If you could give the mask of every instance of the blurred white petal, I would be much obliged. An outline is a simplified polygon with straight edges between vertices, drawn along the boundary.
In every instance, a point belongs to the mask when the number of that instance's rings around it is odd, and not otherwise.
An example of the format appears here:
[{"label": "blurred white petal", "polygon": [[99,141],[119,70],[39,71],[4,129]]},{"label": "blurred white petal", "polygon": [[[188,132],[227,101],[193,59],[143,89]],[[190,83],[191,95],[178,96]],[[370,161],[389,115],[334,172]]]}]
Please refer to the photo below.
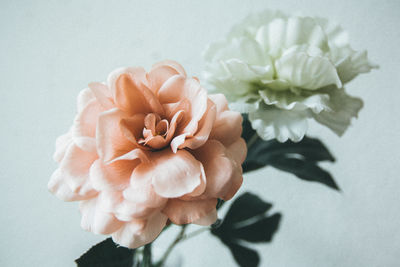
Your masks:
[{"label": "blurred white petal", "polygon": [[343,90],[334,90],[330,95],[331,100],[330,103],[332,111],[322,111],[321,113],[312,115],[316,121],[328,127],[338,135],[341,136],[345,131],[351,123],[352,118],[357,117],[360,110],[363,106],[363,101],[359,98],[353,97],[349,95]]},{"label": "blurred white petal", "polygon": [[300,141],[304,136],[308,128],[307,118],[309,116],[307,111],[299,112],[295,112],[283,110],[275,108],[265,108],[249,114],[249,119],[251,122],[252,126],[257,132],[260,137],[265,140],[276,138],[278,141],[283,142],[287,141],[289,139],[295,142]]}]

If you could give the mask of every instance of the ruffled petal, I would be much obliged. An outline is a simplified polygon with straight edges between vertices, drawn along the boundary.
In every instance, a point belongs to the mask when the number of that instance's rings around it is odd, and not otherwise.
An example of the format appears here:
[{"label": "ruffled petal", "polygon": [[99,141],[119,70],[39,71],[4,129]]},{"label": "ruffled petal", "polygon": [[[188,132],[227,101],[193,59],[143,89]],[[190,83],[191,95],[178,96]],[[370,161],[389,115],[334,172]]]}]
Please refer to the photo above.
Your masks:
[{"label": "ruffled petal", "polygon": [[72,143],[73,142],[72,137],[71,131],[70,129],[67,133],[60,136],[56,139],[55,152],[54,151],[53,157],[54,161],[60,163],[64,157],[65,153],[68,148]]},{"label": "ruffled petal", "polygon": [[164,61],[162,61],[152,66],[152,68],[147,75],[147,79],[149,80],[150,88],[154,91],[152,92],[158,93],[158,91],[165,82],[170,78],[175,75],[180,75],[186,77],[186,73],[182,66],[178,63],[174,61],[168,60]]},{"label": "ruffled petal", "polygon": [[135,148],[137,146],[132,141],[128,139],[122,131],[120,125],[122,120],[128,118],[127,114],[122,111],[115,108],[104,112],[99,116],[96,133],[97,150],[99,155],[101,159],[105,162],[112,160],[112,159],[127,153]]},{"label": "ruffled petal", "polygon": [[93,93],[89,88],[85,88],[79,92],[77,99],[77,109],[79,114],[86,106],[91,100],[95,99],[95,97]]},{"label": "ruffled petal", "polygon": [[48,183],[48,190],[53,194],[60,199],[64,201],[78,201],[92,198],[93,197],[98,193],[92,190],[83,190],[76,192],[72,191],[68,184],[66,183],[61,174],[60,169],[57,169],[53,174],[50,179]]},{"label": "ruffled petal", "polygon": [[72,191],[82,196],[94,195],[96,191],[93,188],[90,182],[89,176],[89,172],[90,168],[93,163],[98,157],[95,153],[88,152],[81,149],[77,146],[73,144],[74,145],[70,145],[66,152],[65,156],[60,165],[59,171],[58,175],[62,176],[62,178]]},{"label": "ruffled petal", "polygon": [[94,188],[99,191],[104,190],[122,190],[126,188],[129,184],[130,178],[134,169],[141,162],[138,160],[126,160],[116,161],[112,163],[105,164],[99,159],[92,164],[90,171],[90,179]]},{"label": "ruffled petal", "polygon": [[240,138],[242,131],[242,123],[243,119],[240,113],[233,111],[228,110],[220,113],[216,119],[210,134],[210,139],[215,139],[221,142],[225,145],[229,145],[236,141],[236,140]]},{"label": "ruffled petal", "polygon": [[194,134],[197,130],[199,121],[203,116],[207,109],[207,101],[208,99],[206,90],[200,86],[199,82],[195,79],[188,79],[181,75],[176,75],[171,77],[168,81],[166,81],[160,89],[158,94],[160,101],[163,104],[178,103],[182,102],[190,105],[184,105],[186,108],[183,120],[180,124],[181,126],[178,130],[178,134],[187,133]]},{"label": "ruffled petal", "polygon": [[217,214],[217,210],[215,209],[208,214],[203,217],[199,218],[199,219],[192,222],[194,224],[200,225],[203,226],[209,226],[215,223],[218,218]]},{"label": "ruffled petal", "polygon": [[240,138],[231,144],[227,147],[226,148],[228,152],[238,165],[241,166],[244,161],[245,161],[247,153],[247,146],[246,141],[242,138]]},{"label": "ruffled petal", "polygon": [[76,117],[73,124],[72,129],[72,137],[75,143],[82,149],[87,151],[96,152],[96,142],[95,138],[96,134],[96,128],[99,116],[105,109],[96,99],[92,99],[82,110]]},{"label": "ruffled petal", "polygon": [[198,161],[186,150],[179,150],[175,153],[169,150],[164,150],[159,152],[153,152],[151,159],[152,161],[144,175],[151,177],[153,186],[156,193],[162,197],[171,198],[183,196],[194,191],[202,182],[202,175],[204,175],[202,164]]},{"label": "ruffled petal", "polygon": [[347,94],[344,90],[335,90],[330,93],[331,103],[331,111],[324,111],[318,114],[314,114],[313,116],[315,120],[331,129],[333,131],[338,135],[341,136],[349,126],[353,117],[357,117],[360,110],[363,106],[363,101],[359,98],[353,97]]},{"label": "ruffled petal", "polygon": [[109,89],[105,84],[97,82],[93,82],[89,84],[90,91],[91,90],[92,91],[97,100],[104,109],[106,110],[110,109],[114,107],[114,103],[112,97],[111,91]]},{"label": "ruffled petal", "polygon": [[[167,200],[162,196],[156,193],[154,188],[152,184],[153,175],[157,175],[153,169],[153,165],[150,163],[142,163],[136,167],[132,173],[129,186],[123,191],[123,195],[125,199],[134,203],[137,204],[152,208],[157,208],[163,206]],[[170,173],[166,173],[164,168],[164,175],[168,176]]]},{"label": "ruffled petal", "polygon": [[243,81],[247,81],[251,82],[258,79],[259,80],[265,79],[272,80],[274,73],[274,69],[270,63],[265,66],[254,66],[235,58],[222,62],[225,69],[234,77],[238,79]]},{"label": "ruffled petal", "polygon": [[212,95],[208,95],[209,99],[214,102],[214,103],[216,107],[217,115],[218,115],[222,112],[226,110],[228,110],[228,102],[226,98],[223,94],[210,94]]},{"label": "ruffled petal", "polygon": [[252,126],[257,132],[259,136],[265,140],[268,140],[276,138],[279,142],[285,142],[289,139],[295,142],[300,141],[304,136],[308,128],[307,119],[309,115],[307,111],[299,111],[295,112],[277,109],[278,108],[272,108],[265,107],[255,112],[249,113],[249,119],[251,122]]},{"label": "ruffled petal", "polygon": [[265,104],[270,105],[274,105],[279,108],[286,110],[291,110],[295,111],[299,110],[302,111],[310,109],[315,113],[319,113],[324,110],[330,110],[329,101],[330,101],[330,97],[328,93],[322,92],[306,96],[294,94],[292,92],[288,91],[263,90],[258,92],[263,99]]},{"label": "ruffled petal", "polygon": [[313,55],[308,51],[304,51],[305,47],[294,47],[288,50],[275,62],[277,77],[286,81],[293,87],[311,90],[319,89],[329,85],[336,85],[339,89],[342,85],[342,84],[338,75],[335,67],[330,60],[317,54]]},{"label": "ruffled petal", "polygon": [[131,115],[139,113],[149,113],[154,112],[162,116],[164,112],[162,107],[154,93],[143,84],[133,79],[131,75],[127,73],[123,73],[117,78],[115,82],[115,88],[114,97],[117,107],[126,112],[127,114]]},{"label": "ruffled petal", "polygon": [[215,197],[215,199],[197,200],[190,201],[186,201],[178,199],[170,199],[165,207],[162,212],[174,223],[179,225],[191,223],[200,219],[206,216],[216,208],[217,200]]},{"label": "ruffled petal", "polygon": [[[193,152],[194,156],[203,164],[206,176],[206,189],[201,197],[206,198],[217,198],[226,199],[230,196],[234,195],[242,183],[241,168],[234,159],[227,155],[225,147],[219,142],[215,140],[209,140],[208,142],[198,149]],[[231,187],[234,183],[239,185],[239,186]],[[231,192],[230,190],[236,188],[235,192]],[[238,178],[238,181],[234,180]]]},{"label": "ruffled petal", "polygon": [[110,234],[118,230],[124,223],[115,218],[115,217],[112,213],[104,211],[101,202],[99,198],[93,198],[93,199],[81,201],[79,206],[82,217],[81,218],[81,226],[84,230],[92,232],[96,234]]},{"label": "ruffled petal", "polygon": [[274,57],[279,57],[284,49],[297,45],[308,44],[311,46],[317,47],[322,50],[326,51],[328,47],[326,36],[320,25],[318,25],[314,19],[309,17],[291,17],[287,18],[278,16],[277,18],[273,18],[270,22],[259,27],[255,37],[256,39],[269,54]]},{"label": "ruffled petal", "polygon": [[155,240],[165,226],[167,221],[167,217],[161,213],[157,212],[146,220],[135,220],[131,222],[124,224],[119,230],[112,234],[113,241],[123,246],[133,249],[142,246]]},{"label": "ruffled petal", "polygon": [[181,145],[180,144],[179,148],[184,148],[186,147],[192,149],[196,149],[204,144],[208,139],[213,128],[214,123],[216,118],[216,108],[214,103],[210,100],[209,99],[207,110],[204,115],[202,119],[199,121],[198,128],[197,132],[192,136],[188,138],[185,138],[185,142]]}]

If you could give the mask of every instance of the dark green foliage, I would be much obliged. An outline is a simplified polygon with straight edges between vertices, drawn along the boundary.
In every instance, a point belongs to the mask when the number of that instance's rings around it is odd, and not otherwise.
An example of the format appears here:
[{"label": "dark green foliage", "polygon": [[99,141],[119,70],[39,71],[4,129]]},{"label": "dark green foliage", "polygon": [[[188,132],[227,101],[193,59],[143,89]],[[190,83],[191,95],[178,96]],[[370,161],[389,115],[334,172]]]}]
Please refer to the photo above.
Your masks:
[{"label": "dark green foliage", "polygon": [[92,247],[78,259],[75,261],[78,267],[131,267],[133,264],[133,258],[135,251],[134,249],[130,249],[123,247],[121,247],[114,243],[112,239],[108,238]]},{"label": "dark green foliage", "polygon": [[223,221],[211,230],[211,233],[219,238],[230,250],[235,259],[240,266],[251,267],[258,266],[260,259],[258,253],[254,250],[246,246],[246,242],[258,243],[261,242],[270,242],[278,228],[282,216],[278,213],[271,215],[265,214],[271,209],[272,205],[263,201],[255,195],[250,193],[245,193],[237,198],[230,207]]},{"label": "dark green foliage", "polygon": [[[265,141],[260,138],[254,139],[249,148],[247,157],[243,165],[244,173],[261,168],[268,165],[293,174],[303,180],[322,183],[334,189],[339,190],[339,188],[330,174],[330,173],[318,166],[318,163],[322,161],[335,161],[334,157],[320,140],[308,137],[304,137],[301,141],[296,143],[291,141],[281,143],[276,140]],[[256,133],[252,128],[250,123],[244,115],[242,137],[248,142]]]}]

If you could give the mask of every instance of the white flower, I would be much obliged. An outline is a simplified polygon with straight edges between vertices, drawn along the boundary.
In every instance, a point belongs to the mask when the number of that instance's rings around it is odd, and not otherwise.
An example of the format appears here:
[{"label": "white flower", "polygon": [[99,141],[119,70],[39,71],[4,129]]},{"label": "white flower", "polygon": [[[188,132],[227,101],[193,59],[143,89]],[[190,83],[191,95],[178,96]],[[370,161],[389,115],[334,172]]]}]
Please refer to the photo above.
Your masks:
[{"label": "white flower", "polygon": [[248,114],[253,127],[262,138],[266,140],[275,138],[282,142],[287,140],[300,141],[307,131],[307,120],[311,118],[328,127],[338,135],[342,135],[350,124],[352,117],[356,117],[363,104],[361,99],[349,96],[345,91],[343,86],[359,74],[367,72],[376,67],[368,61],[367,51],[360,52],[353,50],[349,45],[347,33],[339,26],[321,18],[288,16],[280,12],[266,11],[259,14],[248,17],[241,24],[234,27],[225,40],[210,45],[206,50],[204,55],[206,62],[205,78],[216,90],[225,94],[229,100],[232,109]]}]

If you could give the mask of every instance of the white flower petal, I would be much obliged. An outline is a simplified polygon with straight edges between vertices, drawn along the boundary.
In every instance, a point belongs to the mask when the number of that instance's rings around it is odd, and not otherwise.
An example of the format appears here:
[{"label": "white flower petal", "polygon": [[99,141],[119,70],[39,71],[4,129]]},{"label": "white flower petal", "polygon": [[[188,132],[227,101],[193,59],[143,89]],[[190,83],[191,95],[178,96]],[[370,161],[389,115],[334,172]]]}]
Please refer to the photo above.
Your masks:
[{"label": "white flower petal", "polygon": [[327,57],[316,56],[312,56],[305,52],[301,51],[303,49],[297,46],[295,49],[287,50],[280,59],[276,61],[276,70],[278,78],[286,80],[294,87],[311,90],[319,89],[329,85],[335,84],[339,89],[341,86],[341,82],[334,66]]},{"label": "white flower petal", "polygon": [[234,111],[236,111],[242,113],[247,113],[254,112],[257,110],[258,110],[261,100],[259,99],[248,99],[244,98],[242,99],[238,99],[237,101],[229,103],[229,108]]},{"label": "white flower petal", "polygon": [[[360,74],[369,72],[372,68],[378,68],[378,66],[368,61],[367,51],[356,52],[350,48],[341,48],[340,51],[336,49],[332,49],[332,56],[333,59],[336,65],[337,71],[342,83],[346,83],[350,81]],[[333,55],[335,52],[341,55]]]},{"label": "white flower petal", "polygon": [[289,18],[277,18],[271,21],[269,24],[261,26],[257,32],[256,39],[262,46],[266,50],[268,50],[270,55],[276,58],[280,56],[285,49],[293,46],[306,44],[320,49],[324,51],[328,51],[328,45],[325,34],[321,26],[317,24],[313,18],[305,17],[291,17]]},{"label": "white flower petal", "polygon": [[224,62],[223,63],[223,64],[231,76],[243,81],[252,81],[258,79],[272,79],[274,74],[274,71],[271,64],[264,67],[250,65],[247,63],[237,59],[231,59]]},{"label": "white flower petal", "polygon": [[313,118],[326,125],[338,134],[342,134],[350,122],[350,118],[356,115],[361,106],[359,99],[351,98],[342,107],[337,99],[344,84],[350,81],[361,73],[368,72],[377,66],[368,61],[366,52],[357,52],[350,47],[348,34],[340,26],[325,19],[314,17],[290,16],[280,12],[267,10],[258,14],[252,14],[233,28],[224,40],[209,46],[205,55],[206,65],[205,78],[207,82],[211,84],[215,92],[220,92],[226,95],[231,109],[245,113],[249,113],[253,121],[253,126],[264,139],[276,138],[282,141],[289,139],[294,140],[300,140],[304,135],[307,125],[306,118]]},{"label": "white flower petal", "polygon": [[272,90],[264,90],[258,92],[263,99],[265,104],[270,105],[274,105],[279,108],[287,110],[291,110],[295,111],[298,110],[303,111],[309,109],[316,113],[319,113],[324,110],[330,110],[329,103],[330,98],[328,94],[324,93],[306,96],[298,95],[294,94],[289,91],[285,91],[281,92]]},{"label": "white flower petal", "polygon": [[337,135],[341,136],[345,131],[351,123],[351,119],[358,116],[359,111],[363,106],[363,101],[359,98],[353,97],[349,95],[343,90],[336,90],[330,93],[331,103],[330,101],[332,111],[322,111],[321,113],[312,115],[316,121],[326,126],[336,133]]},{"label": "white flower petal", "polygon": [[299,112],[295,112],[274,108],[270,108],[266,107],[261,110],[251,113],[249,113],[249,120],[251,121],[252,127],[256,130],[258,134],[262,139],[267,140],[276,138],[278,141],[283,142],[287,141],[289,139],[295,142],[300,141],[304,136],[308,128],[307,118],[309,116],[307,111]]}]

